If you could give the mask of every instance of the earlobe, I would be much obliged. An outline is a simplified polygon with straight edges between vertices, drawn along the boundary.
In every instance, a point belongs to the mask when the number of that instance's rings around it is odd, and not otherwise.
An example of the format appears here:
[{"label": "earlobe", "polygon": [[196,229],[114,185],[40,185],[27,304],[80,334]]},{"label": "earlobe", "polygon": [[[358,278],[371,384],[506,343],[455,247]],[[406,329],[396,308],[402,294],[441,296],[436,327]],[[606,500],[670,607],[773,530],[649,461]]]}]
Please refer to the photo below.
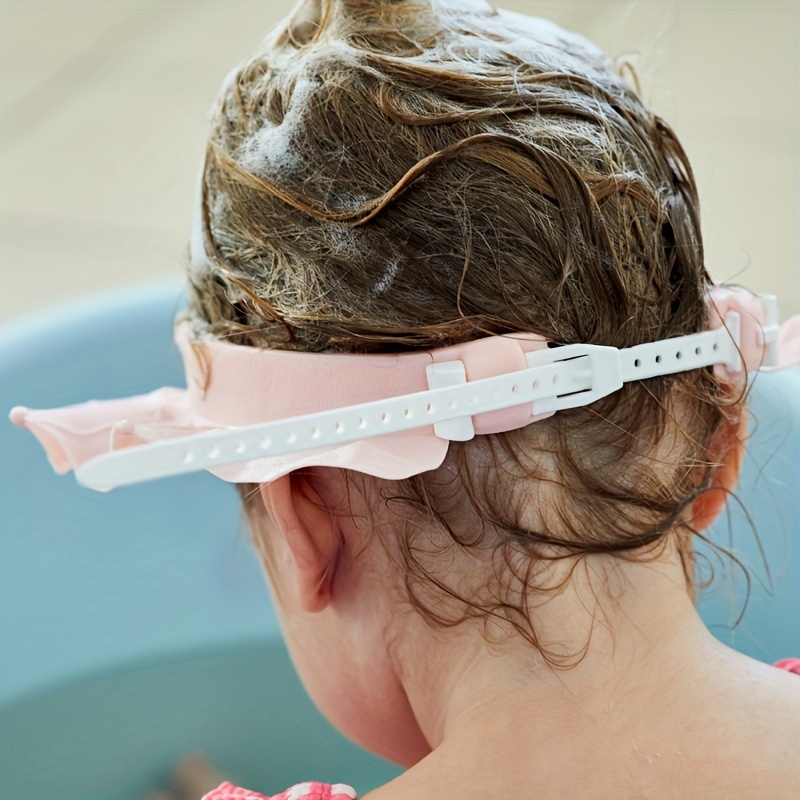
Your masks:
[{"label": "earlobe", "polygon": [[714,523],[724,508],[727,500],[738,482],[744,455],[747,432],[747,416],[743,411],[739,424],[728,433],[728,443],[724,450],[724,455],[719,466],[714,469],[710,488],[692,503],[692,527],[698,531],[703,531]]},{"label": "earlobe", "polygon": [[297,599],[304,611],[317,612],[324,610],[331,601],[334,580],[342,542],[336,516],[327,504],[315,468],[309,468],[291,473],[262,486],[260,490],[263,501],[274,522],[278,535],[282,536],[289,550]]}]

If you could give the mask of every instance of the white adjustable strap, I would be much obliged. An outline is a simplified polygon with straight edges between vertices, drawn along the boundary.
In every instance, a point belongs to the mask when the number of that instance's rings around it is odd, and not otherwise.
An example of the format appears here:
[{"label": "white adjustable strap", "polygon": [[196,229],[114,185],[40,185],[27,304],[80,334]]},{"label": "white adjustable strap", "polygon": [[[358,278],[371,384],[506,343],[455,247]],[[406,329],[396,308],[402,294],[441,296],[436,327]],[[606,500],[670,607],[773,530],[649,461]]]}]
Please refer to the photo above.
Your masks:
[{"label": "white adjustable strap", "polygon": [[735,372],[741,368],[739,350],[739,317],[735,312],[728,315],[724,328],[622,349],[604,346],[577,344],[545,349],[527,354],[529,368],[467,383],[461,361],[432,364],[427,368],[430,390],[251,426],[214,431],[122,449],[88,461],[76,470],[76,479],[85,486],[101,491],[138,482],[259,458],[279,456],[431,425],[438,436],[449,439],[470,439],[474,434],[471,417],[486,412],[531,403],[535,415],[589,404],[619,389],[625,382],[720,364]]},{"label": "white adjustable strap", "polygon": [[742,369],[741,355],[739,350],[741,321],[738,312],[732,312],[726,316],[725,325],[715,330],[639,345],[619,351],[622,364],[623,382],[671,374],[723,363],[730,372],[737,373]]},{"label": "white adjustable strap", "polygon": [[[738,313],[732,312],[726,318],[726,324],[718,329],[654,342],[623,349],[585,345],[570,345],[529,353],[526,357],[529,367],[534,368],[553,363],[570,364],[569,359],[588,359],[589,363],[585,368],[592,377],[590,385],[567,389],[566,381],[551,387],[557,392],[533,401],[533,414],[542,414],[589,404],[621,387],[623,383],[721,364],[734,374],[741,370],[741,358],[738,346],[740,339],[740,319]],[[466,383],[464,364],[459,361],[432,364],[427,369],[430,388],[451,387]],[[475,435],[472,420],[470,416],[452,418],[434,425],[436,436],[455,441],[467,441]],[[508,403],[495,408],[503,408],[514,404]],[[777,320],[777,305],[774,314]]]}]

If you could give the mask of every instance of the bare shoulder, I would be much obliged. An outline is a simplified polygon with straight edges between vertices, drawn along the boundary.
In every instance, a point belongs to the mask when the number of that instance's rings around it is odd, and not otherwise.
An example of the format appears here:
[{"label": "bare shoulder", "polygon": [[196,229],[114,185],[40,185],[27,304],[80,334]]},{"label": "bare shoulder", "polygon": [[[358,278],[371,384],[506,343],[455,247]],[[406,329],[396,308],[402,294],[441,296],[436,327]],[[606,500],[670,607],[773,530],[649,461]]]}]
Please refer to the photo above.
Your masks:
[{"label": "bare shoulder", "polygon": [[796,800],[800,795],[800,676],[734,653],[720,657],[714,670],[694,676],[670,694],[674,701],[657,705],[652,701],[639,703],[617,731],[609,719],[604,738],[584,725],[589,739],[583,740],[574,727],[567,731],[550,730],[546,741],[537,740],[533,729],[526,738],[539,743],[523,758],[510,759],[517,765],[501,767],[502,759],[487,756],[478,766],[473,759],[464,759],[458,768],[433,758],[427,769],[413,768],[398,779],[367,795],[363,800],[416,800],[421,797],[458,797],[464,800],[481,800],[487,797],[533,797],[539,800],[581,796],[585,800],[599,800],[610,797],[651,797],[666,800],[706,800],[710,797],[782,800]]},{"label": "bare shoulder", "polygon": [[[762,796],[796,798],[800,793],[800,676],[737,654],[732,669],[720,679],[716,705],[722,725],[710,741],[712,748],[733,757],[732,763],[738,763],[740,786],[760,782]],[[709,720],[709,734],[714,732],[713,720]]]},{"label": "bare shoulder", "polygon": [[758,719],[766,727],[781,730],[788,735],[800,738],[800,675],[737,654],[736,662],[737,669],[729,675],[726,682],[721,684],[721,688],[736,690],[736,696],[749,720]]}]

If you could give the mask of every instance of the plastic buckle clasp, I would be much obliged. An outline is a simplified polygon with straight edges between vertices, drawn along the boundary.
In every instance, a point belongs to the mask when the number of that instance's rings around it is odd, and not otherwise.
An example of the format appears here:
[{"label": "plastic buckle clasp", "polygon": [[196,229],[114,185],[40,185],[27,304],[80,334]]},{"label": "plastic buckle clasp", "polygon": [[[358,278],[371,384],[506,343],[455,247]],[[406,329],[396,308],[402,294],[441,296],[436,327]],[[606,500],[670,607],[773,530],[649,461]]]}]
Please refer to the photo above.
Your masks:
[{"label": "plastic buckle clasp", "polygon": [[[461,359],[447,362],[440,362],[427,365],[426,370],[429,389],[433,390],[442,388],[462,385],[467,382],[465,366]],[[452,441],[470,441],[475,435],[474,427],[471,416],[465,416],[434,423],[434,432],[440,438]]]},{"label": "plastic buckle clasp", "polygon": [[620,389],[623,384],[620,350],[616,347],[586,344],[573,344],[540,350],[528,353],[526,357],[529,367],[535,367],[580,360],[580,366],[576,366],[571,374],[574,379],[587,378],[591,388],[534,401],[534,414],[540,414],[587,405]]}]

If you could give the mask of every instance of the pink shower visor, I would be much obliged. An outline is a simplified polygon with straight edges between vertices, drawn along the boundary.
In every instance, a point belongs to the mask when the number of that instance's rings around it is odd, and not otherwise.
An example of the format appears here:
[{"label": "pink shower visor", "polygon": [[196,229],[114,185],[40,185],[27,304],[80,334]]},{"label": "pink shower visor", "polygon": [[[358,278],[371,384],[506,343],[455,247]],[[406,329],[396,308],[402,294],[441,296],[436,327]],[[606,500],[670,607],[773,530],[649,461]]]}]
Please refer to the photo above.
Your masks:
[{"label": "pink shower visor", "polygon": [[268,482],[301,467],[314,465],[347,468],[387,479],[400,479],[436,468],[443,462],[450,441],[520,428],[563,409],[587,405],[615,391],[626,382],[711,366],[728,381],[743,370],[776,369],[800,363],[800,315],[779,326],[774,295],[755,296],[744,290],[715,287],[710,296],[709,331],[623,348],[580,344],[552,347],[538,334],[515,334],[489,337],[454,346],[420,352],[380,355],[303,353],[245,347],[218,340],[195,341],[189,319],[177,323],[174,337],[183,358],[187,388],[164,387],[143,395],[42,410],[14,407],[10,420],[36,434],[56,472],[74,470],[79,483],[100,491],[153,479],[205,469],[228,482]]}]

